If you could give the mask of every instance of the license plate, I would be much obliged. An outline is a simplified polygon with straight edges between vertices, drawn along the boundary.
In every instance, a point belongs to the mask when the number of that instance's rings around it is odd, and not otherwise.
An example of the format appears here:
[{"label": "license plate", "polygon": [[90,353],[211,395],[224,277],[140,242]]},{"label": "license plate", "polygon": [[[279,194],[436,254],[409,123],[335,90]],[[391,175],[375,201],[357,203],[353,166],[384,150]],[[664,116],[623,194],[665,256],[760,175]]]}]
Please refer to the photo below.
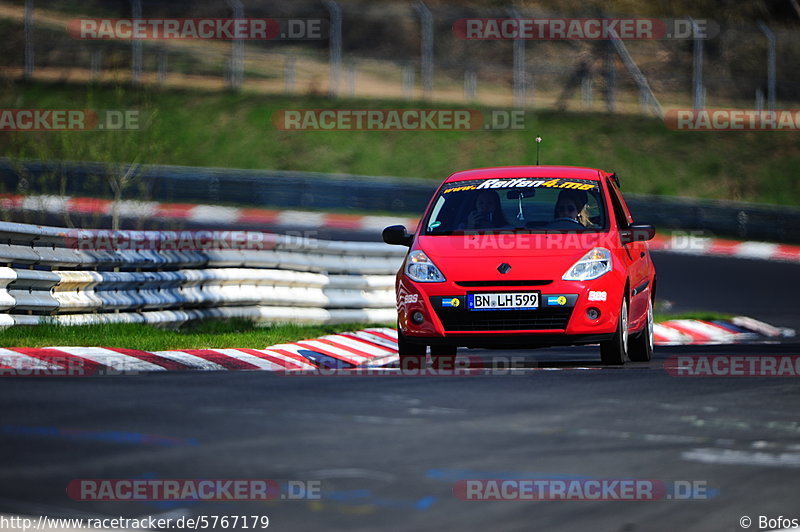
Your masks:
[{"label": "license plate", "polygon": [[500,292],[496,293],[474,293],[468,294],[467,305],[470,310],[530,310],[539,308],[539,292]]}]

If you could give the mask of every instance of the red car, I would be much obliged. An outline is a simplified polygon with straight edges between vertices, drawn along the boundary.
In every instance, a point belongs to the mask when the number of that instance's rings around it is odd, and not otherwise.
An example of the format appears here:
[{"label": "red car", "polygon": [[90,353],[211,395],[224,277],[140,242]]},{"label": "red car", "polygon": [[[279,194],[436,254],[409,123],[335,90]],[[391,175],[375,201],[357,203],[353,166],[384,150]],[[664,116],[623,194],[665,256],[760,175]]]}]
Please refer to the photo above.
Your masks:
[{"label": "red car", "polygon": [[653,350],[653,308],[656,290],[656,275],[647,243],[655,234],[654,226],[635,224],[621,193],[617,176],[595,168],[551,166],[522,166],[469,170],[453,174],[438,188],[413,236],[402,226],[387,227],[383,232],[383,241],[411,248],[397,276],[398,350],[404,368],[424,361],[428,345],[434,362],[452,361],[458,347],[527,348],[561,345],[599,344],[603,364],[622,365],[628,360],[648,361]]}]

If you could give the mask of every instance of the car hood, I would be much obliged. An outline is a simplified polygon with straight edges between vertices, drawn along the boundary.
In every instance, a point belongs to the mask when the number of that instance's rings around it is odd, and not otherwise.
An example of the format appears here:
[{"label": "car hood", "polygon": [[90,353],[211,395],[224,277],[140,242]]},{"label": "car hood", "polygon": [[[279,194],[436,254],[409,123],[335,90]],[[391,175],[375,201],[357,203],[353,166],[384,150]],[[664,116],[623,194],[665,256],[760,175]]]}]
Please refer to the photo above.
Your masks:
[{"label": "car hood", "polygon": [[[559,279],[573,264],[594,247],[608,247],[608,233],[556,234],[521,234],[426,236],[419,237],[416,248],[422,250],[437,266],[448,280],[458,281],[471,280],[491,281],[548,280]],[[498,268],[504,262],[512,268],[504,274],[500,273]]]}]

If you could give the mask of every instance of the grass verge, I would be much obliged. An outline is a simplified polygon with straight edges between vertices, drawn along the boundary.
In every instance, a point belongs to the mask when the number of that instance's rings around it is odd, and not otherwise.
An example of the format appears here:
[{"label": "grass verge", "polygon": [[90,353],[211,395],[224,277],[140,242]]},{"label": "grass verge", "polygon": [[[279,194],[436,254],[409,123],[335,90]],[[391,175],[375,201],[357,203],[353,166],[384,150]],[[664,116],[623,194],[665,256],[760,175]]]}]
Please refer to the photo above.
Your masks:
[{"label": "grass verge", "polygon": [[710,321],[720,320],[725,321],[729,320],[735,315],[716,312],[706,311],[688,311],[690,312],[674,313],[654,313],[654,319],[656,323],[672,320],[684,319]]},{"label": "grass verge", "polygon": [[800,161],[800,144],[791,132],[687,132],[670,130],[658,118],[590,112],[528,112],[523,129],[496,131],[281,131],[271,122],[278,111],[287,109],[474,108],[489,113],[488,107],[394,100],[331,99],[317,96],[267,96],[260,94],[100,85],[60,84],[39,82],[23,83],[0,81],[0,107],[55,109],[137,109],[148,118],[143,129],[134,131],[30,132],[7,133],[0,137],[0,155],[24,158],[90,160],[240,168],[332,172],[380,176],[421,177],[439,181],[456,170],[478,167],[534,163],[536,159],[534,136],[542,135],[542,163],[589,166],[620,172],[626,192],[659,194],[794,204],[800,196],[800,182],[795,177]]},{"label": "grass verge", "polygon": [[[140,324],[110,324],[75,326],[43,325],[28,327],[13,327],[3,331],[0,347],[100,346],[156,351],[179,349],[241,348],[262,349],[271,345],[308,339],[326,335],[372,327],[385,327],[393,325],[356,323],[329,325],[302,325],[286,324],[266,326],[256,326],[252,321],[241,319],[211,320],[188,323],[177,329],[164,328]],[[723,320],[733,316],[728,314],[698,311],[675,314],[657,313],[654,317],[656,322],[678,319]]]},{"label": "grass verge", "polygon": [[0,347],[102,346],[155,351],[178,349],[234,348],[249,348],[262,349],[271,345],[313,338],[325,335],[382,325],[359,323],[328,325],[304,325],[286,324],[267,326],[256,326],[252,321],[243,319],[211,320],[188,323],[177,329],[164,328],[140,324],[108,324],[73,326],[64,326],[47,324],[28,327],[13,327],[3,331]]}]

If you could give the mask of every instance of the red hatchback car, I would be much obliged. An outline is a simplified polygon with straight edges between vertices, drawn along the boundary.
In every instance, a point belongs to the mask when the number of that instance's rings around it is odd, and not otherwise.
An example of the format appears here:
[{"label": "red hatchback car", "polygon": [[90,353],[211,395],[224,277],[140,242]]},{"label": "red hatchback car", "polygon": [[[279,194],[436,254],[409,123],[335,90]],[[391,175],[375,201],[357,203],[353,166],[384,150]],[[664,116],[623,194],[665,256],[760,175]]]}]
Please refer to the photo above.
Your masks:
[{"label": "red hatchback car", "polygon": [[647,244],[656,232],[652,225],[636,225],[619,190],[618,176],[597,169],[553,166],[522,166],[469,170],[453,174],[438,188],[413,236],[402,226],[387,227],[383,232],[383,241],[411,248],[397,276],[398,344],[401,363],[421,363],[429,345],[434,362],[455,358],[457,347],[522,348],[599,343],[602,363],[618,365],[628,360],[648,361],[653,350],[653,310],[656,288],[656,275]]}]

